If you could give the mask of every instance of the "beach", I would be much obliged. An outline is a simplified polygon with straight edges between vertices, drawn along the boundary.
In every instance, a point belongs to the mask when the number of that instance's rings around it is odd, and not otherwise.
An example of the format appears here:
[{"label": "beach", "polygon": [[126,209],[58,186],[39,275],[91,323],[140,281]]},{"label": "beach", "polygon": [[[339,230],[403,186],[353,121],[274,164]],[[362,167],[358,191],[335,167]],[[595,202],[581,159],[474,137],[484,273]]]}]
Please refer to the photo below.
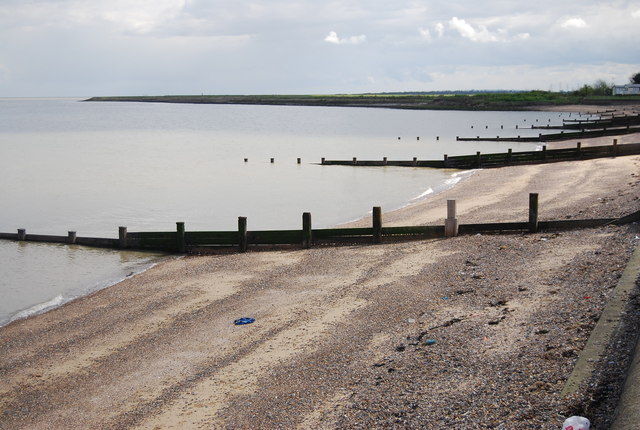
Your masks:
[{"label": "beach", "polygon": [[[0,327],[0,429],[58,429],[365,428],[560,428],[566,416],[588,415],[596,429],[608,424],[634,342],[629,336],[614,339],[593,375],[575,395],[560,394],[638,240],[638,224],[571,231],[502,235],[478,235],[432,240],[221,255],[191,256],[170,260],[117,284],[54,310]],[[529,192],[539,193],[540,220],[620,217],[640,209],[640,156],[478,170],[450,189],[383,216],[384,225],[433,225],[444,223],[447,200],[456,199],[459,223],[527,221]],[[256,318],[252,324],[233,325],[241,317]],[[619,137],[617,142],[639,141],[637,135]],[[586,145],[612,142],[607,139],[582,142]],[[371,225],[367,218],[351,225]]]}]

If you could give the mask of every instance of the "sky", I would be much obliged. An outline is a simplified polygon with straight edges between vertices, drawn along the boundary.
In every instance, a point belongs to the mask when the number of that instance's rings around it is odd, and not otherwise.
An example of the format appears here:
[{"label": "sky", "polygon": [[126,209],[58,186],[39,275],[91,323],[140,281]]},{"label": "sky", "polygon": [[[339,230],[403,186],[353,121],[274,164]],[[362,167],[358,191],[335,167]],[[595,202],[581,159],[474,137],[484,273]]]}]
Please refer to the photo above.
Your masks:
[{"label": "sky", "polygon": [[600,79],[617,84],[627,84],[631,75],[640,71],[640,1],[598,0],[431,0],[427,1],[351,0],[333,1],[297,0],[0,0],[0,97],[76,97],[111,95],[215,94],[325,94],[411,91],[476,90],[573,90]]}]

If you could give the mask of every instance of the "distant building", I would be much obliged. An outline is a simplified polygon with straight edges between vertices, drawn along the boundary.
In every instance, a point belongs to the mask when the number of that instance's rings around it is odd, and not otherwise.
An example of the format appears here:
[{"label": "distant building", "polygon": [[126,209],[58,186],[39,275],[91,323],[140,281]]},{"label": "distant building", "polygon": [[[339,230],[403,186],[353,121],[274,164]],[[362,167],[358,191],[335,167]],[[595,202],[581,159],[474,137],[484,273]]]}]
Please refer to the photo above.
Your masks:
[{"label": "distant building", "polygon": [[613,95],[640,95],[640,84],[628,84],[624,85],[617,85],[613,87]]}]

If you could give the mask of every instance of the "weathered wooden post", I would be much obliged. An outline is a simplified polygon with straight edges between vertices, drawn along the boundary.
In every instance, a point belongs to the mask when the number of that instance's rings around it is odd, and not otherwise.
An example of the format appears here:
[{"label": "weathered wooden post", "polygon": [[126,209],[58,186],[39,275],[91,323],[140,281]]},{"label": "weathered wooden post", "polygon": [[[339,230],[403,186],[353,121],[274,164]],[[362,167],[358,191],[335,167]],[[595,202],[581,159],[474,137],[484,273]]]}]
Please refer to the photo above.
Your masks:
[{"label": "weathered wooden post", "polygon": [[417,165],[417,157],[413,157],[413,166],[416,167]]},{"label": "weathered wooden post", "polygon": [[444,154],[443,161],[443,167],[448,167],[448,154]]},{"label": "weathered wooden post", "polygon": [[325,163],[325,157],[322,157],[321,160],[321,165],[324,165]]},{"label": "weathered wooden post", "polygon": [[247,237],[247,217],[238,217],[238,223],[239,245],[239,252],[243,253],[247,251],[248,242]]},{"label": "weathered wooden post", "polygon": [[529,193],[529,232],[534,233],[538,231],[538,193]]},{"label": "weathered wooden post", "polygon": [[507,158],[507,162],[510,163],[511,163],[512,159],[512,155],[513,153],[512,148],[509,148],[508,151]]},{"label": "weathered wooden post", "polygon": [[576,153],[578,158],[580,158],[582,154],[581,153],[581,142],[577,142],[576,149]]},{"label": "weathered wooden post", "polygon": [[481,152],[479,151],[477,151],[476,156],[476,163],[478,168],[482,167],[481,166]]},{"label": "weathered wooden post", "polygon": [[445,237],[454,237],[458,235],[458,221],[456,217],[456,200],[447,200],[447,217],[445,220]]},{"label": "weathered wooden post", "polygon": [[297,158],[297,164],[301,164],[301,158]]},{"label": "weathered wooden post", "polygon": [[70,244],[74,244],[76,243],[77,235],[75,231],[68,231],[68,243]]},{"label": "weathered wooden post", "polygon": [[436,136],[436,140],[439,141],[439,136]]},{"label": "weathered wooden post", "polygon": [[357,165],[357,157],[353,157],[352,162],[353,165]]},{"label": "weathered wooden post", "polygon": [[186,246],[185,241],[185,223],[183,222],[176,222],[177,234],[177,249],[178,253],[185,253]]},{"label": "weathered wooden post", "polygon": [[17,239],[20,241],[25,241],[26,239],[26,229],[18,229],[17,232]]},{"label": "weathered wooden post", "polygon": [[302,235],[302,247],[306,249],[310,248],[312,244],[312,228],[311,213],[305,211],[302,216],[302,224],[303,228]]},{"label": "weathered wooden post", "polygon": [[248,162],[248,158],[244,158],[244,161],[245,163]]},{"label": "weathered wooden post", "polygon": [[542,148],[543,160],[545,160],[546,162],[547,158],[547,146],[545,145],[544,144]]},{"label": "weathered wooden post", "polygon": [[383,166],[387,166],[387,157],[383,157]]},{"label": "weathered wooden post", "polygon": [[375,206],[377,207],[373,207],[372,216],[372,221],[373,239],[374,243],[378,244],[382,242],[382,216],[381,207]]},{"label": "weathered wooden post", "polygon": [[614,158],[616,155],[617,157],[618,152],[617,143],[618,142],[617,139],[613,139],[612,150]]},{"label": "weathered wooden post", "polygon": [[275,159],[274,158],[270,158],[270,163],[274,163],[275,161]]},{"label": "weathered wooden post", "polygon": [[119,229],[119,248],[123,249],[127,248],[127,227],[125,226],[120,226]]}]

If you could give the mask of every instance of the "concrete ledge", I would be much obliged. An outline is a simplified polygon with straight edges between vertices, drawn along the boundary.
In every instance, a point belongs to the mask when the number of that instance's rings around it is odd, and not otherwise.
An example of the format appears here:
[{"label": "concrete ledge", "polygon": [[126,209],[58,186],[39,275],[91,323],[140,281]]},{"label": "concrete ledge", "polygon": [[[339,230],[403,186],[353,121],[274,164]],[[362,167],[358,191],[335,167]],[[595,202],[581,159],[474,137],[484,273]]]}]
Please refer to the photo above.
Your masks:
[{"label": "concrete ledge", "polygon": [[[636,247],[610,299],[591,334],[571,374],[566,383],[561,395],[566,396],[575,393],[593,374],[595,366],[603,354],[606,347],[619,328],[622,314],[636,285],[636,281],[640,276],[640,247]],[[625,397],[627,386],[634,385],[635,399],[640,399],[640,370],[638,364],[638,356],[633,361],[635,372],[629,374],[623,397]],[[638,429],[640,421],[640,404],[636,401],[626,405],[634,410],[635,415],[633,420],[635,424],[634,429]],[[617,427],[621,429],[632,427]],[[636,353],[640,352],[636,347]],[[619,408],[623,406],[621,401]]]}]

